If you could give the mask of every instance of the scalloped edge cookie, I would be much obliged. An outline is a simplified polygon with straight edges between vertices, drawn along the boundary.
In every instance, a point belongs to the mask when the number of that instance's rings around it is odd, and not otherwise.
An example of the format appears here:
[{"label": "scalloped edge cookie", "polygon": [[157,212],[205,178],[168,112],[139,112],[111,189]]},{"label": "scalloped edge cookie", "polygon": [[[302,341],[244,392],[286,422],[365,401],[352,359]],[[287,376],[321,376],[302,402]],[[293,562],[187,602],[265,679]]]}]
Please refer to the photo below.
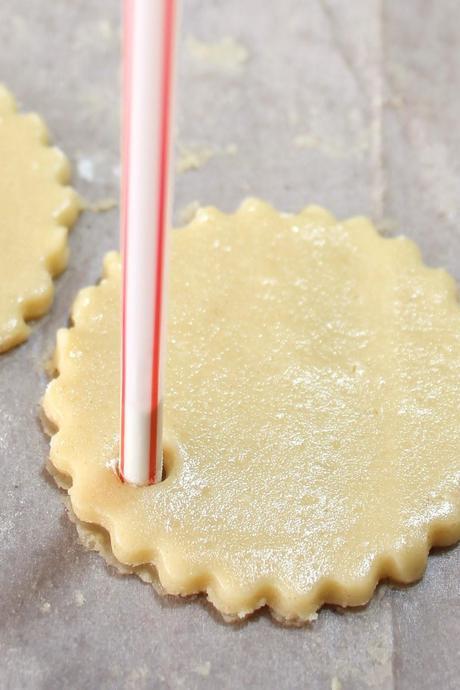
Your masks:
[{"label": "scalloped edge cookie", "polygon": [[[73,420],[71,402],[66,409],[67,392],[72,391],[79,345],[73,341],[73,335],[92,327],[90,314],[85,311],[95,298],[110,287],[110,282],[119,276],[120,268],[118,256],[113,252],[105,258],[103,277],[99,285],[81,290],[72,309],[73,328],[59,330],[54,363],[57,376],[48,386],[43,402],[45,414],[55,432],[51,440],[51,472],[59,486],[68,491],[72,508],[83,535],[91,535],[88,545],[102,554],[108,562],[155,584],[157,571],[162,593],[185,596],[203,593],[228,621],[243,619],[261,607],[268,606],[272,615],[281,622],[292,624],[306,623],[316,618],[316,611],[325,604],[347,607],[362,606],[370,600],[379,581],[388,578],[407,585],[423,576],[430,547],[451,545],[460,539],[460,487],[447,486],[442,496],[434,497],[439,502],[442,498],[444,511],[433,512],[411,539],[404,533],[404,541],[390,550],[378,552],[365,573],[355,573],[353,578],[330,577],[319,579],[301,594],[289,589],[279,578],[259,579],[249,588],[230,586],[232,581],[223,567],[212,571],[189,564],[183,554],[169,554],[163,543],[140,547],[140,543],[126,543],[124,527],[115,508],[123,490],[131,502],[136,491],[140,497],[146,488],[120,486],[114,471],[107,480],[107,489],[112,495],[105,507],[90,503],[102,469],[92,465],[86,447],[80,458],[75,457],[75,441],[69,433]],[[457,322],[460,316],[456,284],[444,270],[425,267],[416,244],[404,238],[383,239],[379,237],[371,224],[365,218],[354,218],[339,224],[347,229],[365,233],[401,253],[410,265],[432,286],[446,311]],[[297,215],[279,214],[279,218],[288,218],[298,222],[307,218],[331,228],[338,223],[329,213],[318,207],[309,207]],[[247,200],[236,213],[277,213],[273,208],[256,200]],[[215,209],[202,209],[189,227],[224,217]],[[173,463],[166,482],[174,482],[181,467]],[[167,456],[174,452],[172,441],[166,438],[165,451]]]},{"label": "scalloped edge cookie", "polygon": [[43,245],[36,266],[36,274],[33,281],[26,287],[14,289],[14,296],[10,295],[0,318],[0,353],[5,352],[25,341],[29,336],[31,328],[25,322],[43,316],[50,308],[53,300],[54,290],[52,279],[61,273],[67,266],[69,251],[67,240],[68,231],[75,222],[82,208],[81,202],[76,192],[67,185],[70,178],[70,164],[60,149],[50,145],[46,127],[41,117],[34,113],[18,113],[15,99],[5,86],[0,83],[0,120],[4,118],[14,118],[33,142],[31,149],[31,157],[43,152],[47,153],[46,160],[40,169],[40,175],[43,182],[44,194],[54,186],[53,192],[59,191],[55,205],[48,217],[42,218],[38,221],[43,229]]}]

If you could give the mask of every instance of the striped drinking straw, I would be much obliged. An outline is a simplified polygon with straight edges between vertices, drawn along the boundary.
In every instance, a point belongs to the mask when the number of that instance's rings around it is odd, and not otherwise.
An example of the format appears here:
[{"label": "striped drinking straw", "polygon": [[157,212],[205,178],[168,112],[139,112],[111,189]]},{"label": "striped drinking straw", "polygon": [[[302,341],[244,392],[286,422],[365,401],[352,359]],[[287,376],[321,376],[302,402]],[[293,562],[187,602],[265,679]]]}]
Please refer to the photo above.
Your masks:
[{"label": "striped drinking straw", "polygon": [[167,236],[169,223],[170,149],[173,96],[173,73],[176,15],[175,0],[124,0],[123,120],[122,140],[121,231],[123,281],[122,286],[122,325],[120,475],[125,482],[140,485],[162,481],[162,433],[163,375],[165,360],[165,300],[166,296]]}]

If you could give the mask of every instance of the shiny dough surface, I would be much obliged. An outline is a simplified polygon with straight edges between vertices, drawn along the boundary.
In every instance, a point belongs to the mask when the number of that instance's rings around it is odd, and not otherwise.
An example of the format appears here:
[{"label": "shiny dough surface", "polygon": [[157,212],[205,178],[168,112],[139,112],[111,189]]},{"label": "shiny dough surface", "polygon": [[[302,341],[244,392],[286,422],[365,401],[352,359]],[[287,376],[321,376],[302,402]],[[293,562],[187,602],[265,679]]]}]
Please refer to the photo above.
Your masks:
[{"label": "shiny dough surface", "polygon": [[307,621],[324,602],[347,606],[366,603],[380,578],[409,582],[422,576],[430,546],[454,543],[460,535],[460,316],[455,283],[444,270],[424,267],[417,247],[405,238],[383,239],[365,217],[338,222],[322,208],[308,207],[298,215],[280,214],[262,201],[249,199],[231,216],[211,208],[201,209],[189,226],[173,232],[165,409],[166,480],[155,486],[139,488],[122,484],[113,469],[119,450],[119,347],[120,263],[117,253],[107,255],[101,285],[81,290],[73,309],[74,328],[59,331],[55,359],[58,376],[49,384],[44,403],[46,413],[57,429],[51,441],[51,461],[56,471],[71,478],[70,499],[78,519],[108,530],[114,556],[126,565],[154,564],[165,592],[184,595],[203,591],[224,615],[241,618],[266,603],[278,619]]},{"label": "shiny dough surface", "polygon": [[64,186],[69,177],[69,164],[61,151],[48,145],[48,137],[44,123],[37,114],[18,114],[13,96],[0,83],[0,353],[7,350],[25,340],[30,330],[24,321],[42,316],[50,307],[53,295],[52,277],[64,269],[68,259],[67,235],[68,227],[75,221],[80,208],[77,196],[73,190]]}]

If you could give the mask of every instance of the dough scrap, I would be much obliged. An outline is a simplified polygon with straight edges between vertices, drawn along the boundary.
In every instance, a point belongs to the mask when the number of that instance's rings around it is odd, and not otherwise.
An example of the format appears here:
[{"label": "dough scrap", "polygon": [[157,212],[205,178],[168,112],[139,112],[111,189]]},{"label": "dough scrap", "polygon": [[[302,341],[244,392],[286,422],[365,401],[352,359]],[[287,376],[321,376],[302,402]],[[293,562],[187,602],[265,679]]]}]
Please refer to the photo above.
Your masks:
[{"label": "dough scrap", "polygon": [[0,301],[0,354],[27,339],[30,331],[24,319],[34,319],[44,314],[50,307],[53,296],[52,276],[59,274],[66,266],[68,257],[67,232],[78,216],[80,205],[75,191],[63,185],[69,180],[69,164],[63,153],[58,149],[48,145],[48,137],[44,123],[37,114],[17,114],[14,98],[0,83]]},{"label": "dough scrap", "polygon": [[422,576],[430,546],[453,544],[460,536],[460,313],[454,280],[443,270],[424,267],[417,247],[407,238],[382,239],[368,220],[357,217],[341,223],[321,208],[310,206],[297,215],[281,214],[261,201],[249,199],[231,216],[212,208],[200,209],[189,226],[172,233],[171,273],[165,413],[165,455],[168,477],[159,485],[140,488],[122,484],[113,470],[119,449],[119,325],[120,261],[115,252],[106,256],[102,283],[79,292],[72,313],[74,327],[58,331],[55,364],[58,375],[46,388],[44,411],[57,430],[51,440],[51,462],[57,472],[69,477],[71,505],[78,519],[108,531],[115,559],[134,568],[146,563],[157,567],[160,584],[169,594],[186,595],[203,592],[223,615],[242,618],[265,604],[281,620],[307,622],[324,603],[351,606],[366,604],[382,577],[408,583]]}]

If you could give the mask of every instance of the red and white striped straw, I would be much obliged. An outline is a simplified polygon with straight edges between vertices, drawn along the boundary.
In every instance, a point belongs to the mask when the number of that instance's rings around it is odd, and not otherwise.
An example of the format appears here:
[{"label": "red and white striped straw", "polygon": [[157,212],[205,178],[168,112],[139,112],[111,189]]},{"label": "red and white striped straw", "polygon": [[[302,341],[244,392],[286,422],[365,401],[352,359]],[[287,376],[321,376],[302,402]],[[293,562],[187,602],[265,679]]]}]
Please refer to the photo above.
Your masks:
[{"label": "red and white striped straw", "polygon": [[175,0],[124,0],[123,135],[122,140],[121,230],[123,269],[122,319],[122,350],[120,475],[125,482],[140,485],[162,481],[162,431],[163,375],[165,355],[165,339],[166,256],[169,219],[170,159],[176,12]]}]

